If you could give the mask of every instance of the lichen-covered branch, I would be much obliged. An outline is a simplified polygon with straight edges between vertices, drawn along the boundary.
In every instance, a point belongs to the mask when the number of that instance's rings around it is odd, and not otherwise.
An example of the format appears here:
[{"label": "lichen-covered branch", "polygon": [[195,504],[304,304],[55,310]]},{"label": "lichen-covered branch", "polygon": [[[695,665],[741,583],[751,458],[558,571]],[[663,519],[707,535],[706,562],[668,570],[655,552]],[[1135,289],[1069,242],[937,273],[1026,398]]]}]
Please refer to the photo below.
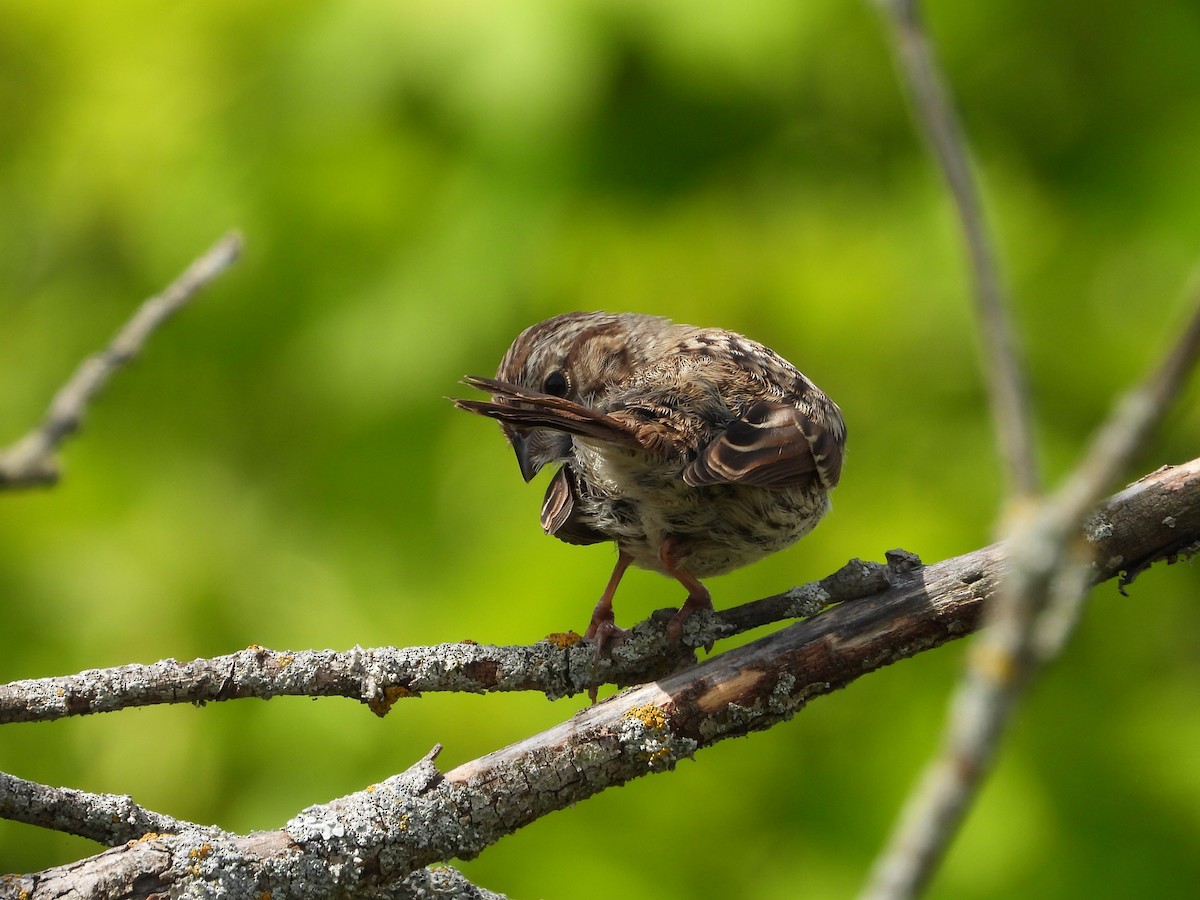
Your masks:
[{"label": "lichen-covered branch", "polygon": [[594,648],[572,633],[553,635],[532,645],[502,647],[469,643],[406,648],[357,648],[341,652],[329,650],[277,651],[256,647],[220,657],[182,662],[168,659],[150,665],[134,664],[64,676],[14,682],[0,686],[0,723],[41,721],[156,704],[211,702],[244,698],[268,699],[279,696],[341,696],[360,700],[381,716],[398,700],[431,692],[468,692],[539,691],[551,699],[580,693],[599,683],[639,684],[695,662],[691,648],[783,620],[814,615],[829,605],[879,593],[889,585],[889,579],[920,563],[913,554],[892,550],[886,564],[854,560],[823,580],[720,612],[693,616],[679,648],[668,645],[664,627],[669,615],[656,615],[633,628],[629,637],[606,658],[597,661]]},{"label": "lichen-covered branch", "polygon": [[[610,658],[597,661],[593,648],[573,635],[553,635],[532,645],[501,647],[468,642],[427,647],[284,651],[255,647],[217,658],[137,664],[56,677],[16,681],[0,686],[0,723],[40,721],[163,703],[199,703],[248,698],[267,699],[280,696],[341,696],[360,700],[381,716],[397,701],[433,692],[469,692],[538,691],[553,699],[580,693],[597,683],[624,685],[643,683],[690,664],[692,653],[670,648],[664,636],[665,611],[633,627],[630,639],[613,650]],[[919,560],[903,551],[892,551],[886,565],[855,560],[820,581],[722,611],[694,616],[683,636],[683,645],[693,647],[773,622],[813,615],[829,605],[880,595]],[[1120,501],[1137,515],[1154,481],[1167,476],[1157,472],[1142,484],[1141,491]],[[1134,554],[1115,544],[1106,557],[1121,559],[1134,570],[1153,548]],[[1166,553],[1182,533],[1160,529]],[[1166,473],[1188,472],[1191,463]]]},{"label": "lichen-covered branch", "polygon": [[151,832],[178,832],[184,830],[200,830],[200,826],[147,810],[134,802],[131,797],[111,794],[97,794],[66,788],[55,788],[0,773],[0,817],[11,820],[89,839],[111,847]]},{"label": "lichen-covered branch", "polygon": [[236,233],[229,233],[192,263],[182,275],[161,293],[144,301],[103,350],[85,359],[57,393],[39,425],[7,449],[0,449],[0,491],[54,484],[60,475],[56,454],[62,442],[79,428],[88,406],[115,373],[138,355],[153,332],[235,262],[240,254],[243,239]]},{"label": "lichen-covered branch", "polygon": [[[69,866],[9,882],[32,898],[60,895],[67,887],[80,887],[79,896],[102,898],[135,897],[170,888],[173,896],[254,896],[268,890],[274,899],[333,895],[380,896],[411,873],[441,859],[472,857],[503,836],[544,815],[642,775],[670,770],[678,761],[724,739],[784,722],[813,698],[841,688],[862,675],[975,630],[985,604],[997,593],[1007,566],[1003,545],[995,545],[901,575],[883,592],[832,609],[688,669],[626,691],[581,711],[558,726],[442,774],[434,766],[436,751],[403,774],[336,801],[302,811],[282,829],[242,837],[196,833],[146,839]],[[1200,461],[1157,470],[1099,506],[1083,534],[1096,559],[1088,581],[1101,581],[1200,548]]]},{"label": "lichen-covered branch", "polygon": [[[144,897],[136,886],[155,879],[176,880],[169,867],[183,859],[186,873],[195,876],[224,857],[223,848],[236,847],[235,855],[260,844],[257,836],[241,838],[218,829],[185,822],[143,809],[126,796],[97,794],[46,786],[0,774],[0,809],[6,818],[80,836],[120,849],[31,876],[0,876],[0,898],[60,897],[64,895],[83,898],[119,896]],[[439,896],[464,900],[505,900],[504,896],[475,886],[454,868],[438,866],[418,869],[383,884],[388,900],[430,900]],[[235,865],[233,871],[221,873],[220,883],[226,888],[242,886],[245,867]],[[204,880],[185,881],[183,896],[204,895]],[[304,894],[303,869],[293,876],[295,896],[324,896],[320,893]],[[424,761],[411,771],[421,771],[430,764]],[[273,844],[271,834],[262,838],[263,844]],[[185,855],[171,853],[168,848],[181,848]],[[398,779],[412,778],[411,772]]]}]

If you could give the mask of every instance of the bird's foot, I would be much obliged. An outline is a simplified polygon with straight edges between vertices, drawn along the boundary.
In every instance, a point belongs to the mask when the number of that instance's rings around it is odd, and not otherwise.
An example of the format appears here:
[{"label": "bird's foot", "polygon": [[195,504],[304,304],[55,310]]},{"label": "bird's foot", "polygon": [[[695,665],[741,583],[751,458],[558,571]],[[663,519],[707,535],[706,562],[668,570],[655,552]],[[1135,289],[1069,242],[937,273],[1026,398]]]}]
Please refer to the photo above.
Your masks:
[{"label": "bird's foot", "polygon": [[610,656],[612,648],[621,642],[627,634],[626,630],[615,625],[613,614],[610,603],[606,608],[603,603],[598,606],[584,635],[584,639],[594,644],[596,648],[596,655],[593,662],[591,676],[591,686],[587,692],[592,704],[597,703],[599,669],[600,661]]},{"label": "bird's foot", "polygon": [[620,643],[626,635],[627,631],[615,625],[612,611],[608,610],[607,617],[595,613],[584,635],[584,640],[590,641],[597,647],[597,656],[607,658],[611,653],[612,648]]},{"label": "bird's foot", "polygon": [[[713,611],[713,605],[709,594],[706,589],[702,594],[691,594],[680,609],[668,622],[665,630],[668,643],[673,647],[678,646],[681,638],[684,623],[695,613],[702,610]],[[706,652],[711,652],[713,645],[711,641],[704,645]]]}]

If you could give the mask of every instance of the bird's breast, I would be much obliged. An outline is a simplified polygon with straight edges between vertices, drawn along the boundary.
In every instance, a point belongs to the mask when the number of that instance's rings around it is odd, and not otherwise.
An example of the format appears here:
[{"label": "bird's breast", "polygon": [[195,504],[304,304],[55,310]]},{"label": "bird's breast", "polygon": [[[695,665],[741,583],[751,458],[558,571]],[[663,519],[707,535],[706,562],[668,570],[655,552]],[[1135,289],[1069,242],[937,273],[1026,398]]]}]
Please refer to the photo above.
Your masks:
[{"label": "bird's breast", "polygon": [[811,531],[829,507],[827,493],[818,481],[810,485],[775,488],[741,484],[722,484],[690,487],[682,479],[686,458],[668,459],[575,438],[574,459],[568,463],[576,472],[579,484],[578,514],[588,525],[616,542],[640,567],[665,572],[658,549],[668,536],[687,549],[683,563],[690,572],[701,578],[734,570],[789,546]]}]

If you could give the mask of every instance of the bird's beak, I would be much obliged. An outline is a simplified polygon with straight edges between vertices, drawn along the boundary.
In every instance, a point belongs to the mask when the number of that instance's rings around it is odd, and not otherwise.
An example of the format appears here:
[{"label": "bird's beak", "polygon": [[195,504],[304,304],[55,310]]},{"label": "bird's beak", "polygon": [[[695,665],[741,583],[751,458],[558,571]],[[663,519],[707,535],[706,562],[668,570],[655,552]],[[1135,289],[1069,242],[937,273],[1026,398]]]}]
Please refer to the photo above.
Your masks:
[{"label": "bird's beak", "polygon": [[506,426],[504,430],[513,449],[523,478],[527,482],[531,481],[546,463],[564,458],[570,449],[570,438],[566,435],[540,428],[522,429]]},{"label": "bird's beak", "polygon": [[543,464],[537,457],[535,443],[536,431],[521,431],[506,428],[509,440],[516,456],[523,479],[528,482],[534,478]]}]

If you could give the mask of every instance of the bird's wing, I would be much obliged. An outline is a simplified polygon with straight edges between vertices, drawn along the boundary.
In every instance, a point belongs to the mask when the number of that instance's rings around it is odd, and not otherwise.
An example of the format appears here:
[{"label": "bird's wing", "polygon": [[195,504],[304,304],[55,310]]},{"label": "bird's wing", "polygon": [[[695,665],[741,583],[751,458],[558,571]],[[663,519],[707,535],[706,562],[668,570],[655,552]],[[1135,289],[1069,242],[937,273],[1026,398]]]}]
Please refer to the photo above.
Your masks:
[{"label": "bird's wing", "polygon": [[[691,486],[734,483],[781,487],[802,483],[816,476],[829,489],[836,485],[840,477],[845,439],[845,426],[837,407],[818,391],[817,396],[803,396],[797,405],[786,401],[761,400],[751,404],[741,416],[730,421],[723,432],[699,450],[698,457],[683,470],[684,481]],[[463,383],[493,393],[492,401],[454,400],[457,407],[524,429],[545,428],[637,450],[671,456],[686,451],[687,440],[666,418],[653,416],[648,410],[632,408],[611,414],[602,413],[574,401],[489,378],[468,375]],[[549,491],[542,514],[545,527],[552,497]],[[551,492],[571,487],[551,484]]]},{"label": "bird's wing", "polygon": [[570,544],[585,545],[603,542],[610,539],[582,521],[577,514],[578,492],[575,476],[567,466],[559,469],[549,484],[545,496],[541,513],[541,525],[546,532]]},{"label": "bird's wing", "polygon": [[683,480],[693,486],[727,483],[737,483],[779,487],[811,480],[815,474],[828,489],[836,485],[840,477],[846,428],[835,405],[822,396],[823,403],[805,404],[806,410],[784,401],[761,400],[751,405],[743,415],[731,421],[723,432],[700,450],[698,457],[684,469]]}]

